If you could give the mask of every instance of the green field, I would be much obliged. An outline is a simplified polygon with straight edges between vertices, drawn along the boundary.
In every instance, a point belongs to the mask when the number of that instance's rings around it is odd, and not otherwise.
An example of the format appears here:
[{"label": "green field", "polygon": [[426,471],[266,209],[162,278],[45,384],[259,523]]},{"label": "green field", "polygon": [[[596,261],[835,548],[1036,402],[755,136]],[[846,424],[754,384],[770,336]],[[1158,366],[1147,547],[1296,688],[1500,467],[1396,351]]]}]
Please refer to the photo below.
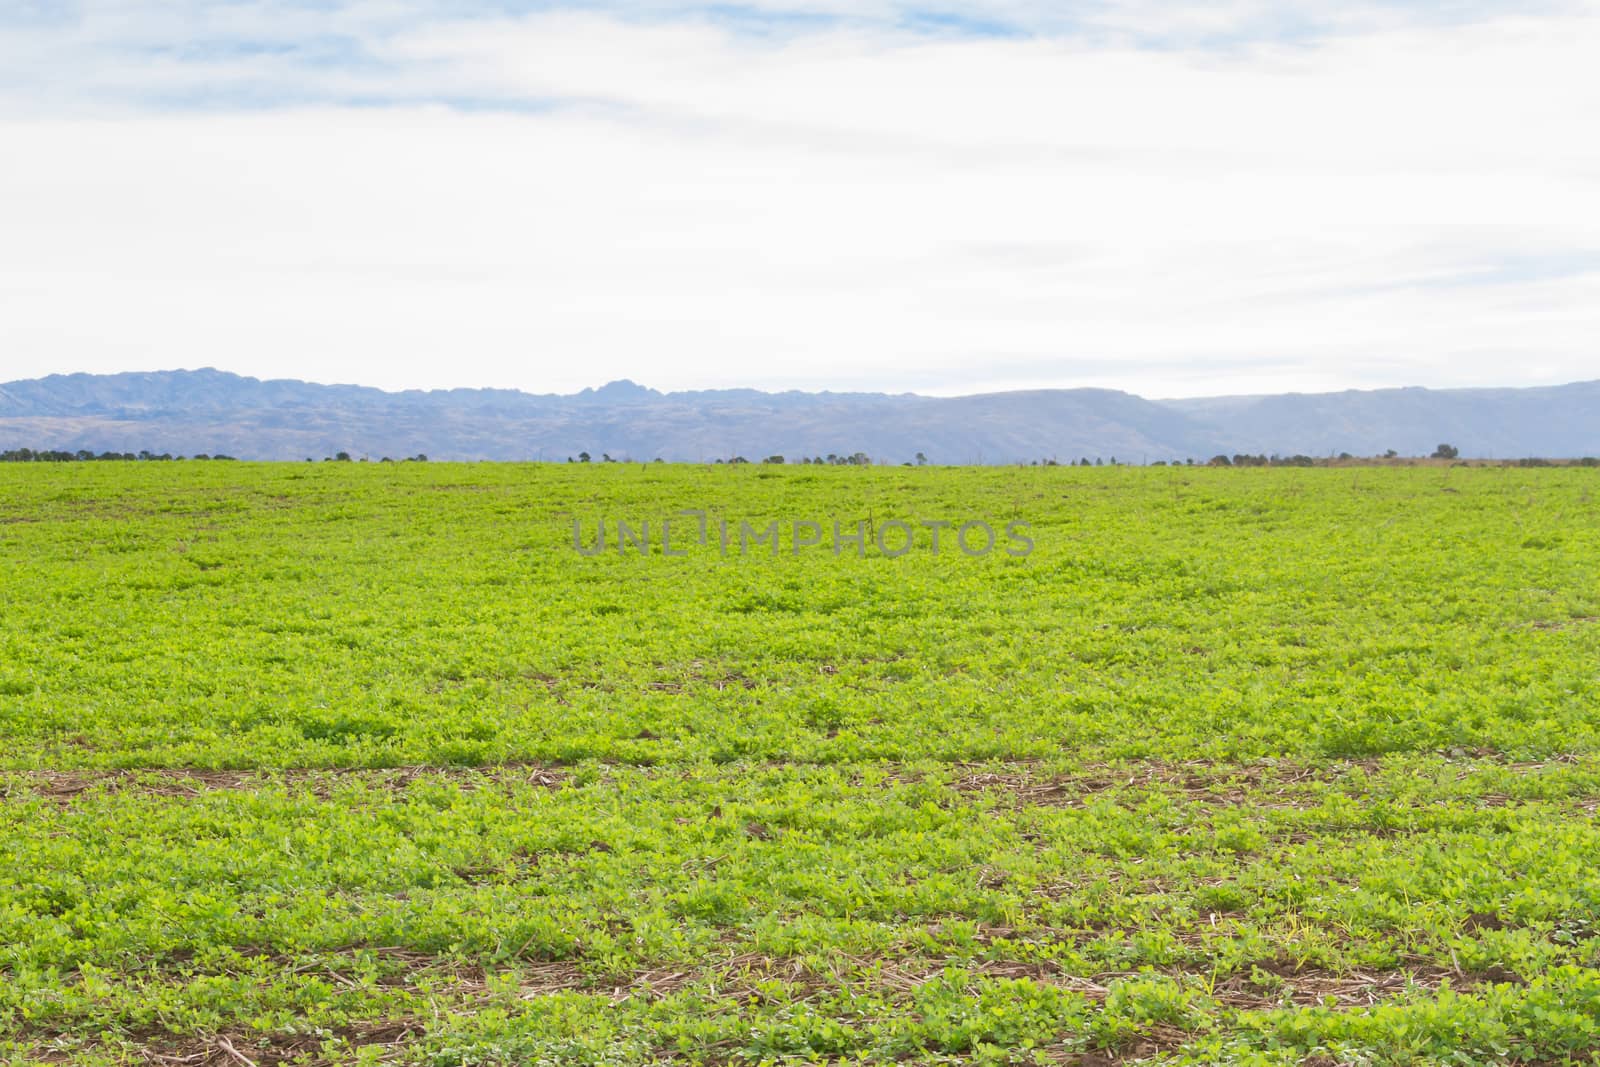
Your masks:
[{"label": "green field", "polygon": [[[1592,1063],[1600,1041],[1600,471],[1581,469],[838,468],[186,462],[0,465],[0,1062],[200,1064],[1103,1063]],[[1031,555],[932,553],[928,529],[906,555],[789,547],[791,522],[1026,522]],[[721,552],[715,532],[680,555],[574,551],[572,520],[657,524],[682,508],[783,530],[780,551]]]}]

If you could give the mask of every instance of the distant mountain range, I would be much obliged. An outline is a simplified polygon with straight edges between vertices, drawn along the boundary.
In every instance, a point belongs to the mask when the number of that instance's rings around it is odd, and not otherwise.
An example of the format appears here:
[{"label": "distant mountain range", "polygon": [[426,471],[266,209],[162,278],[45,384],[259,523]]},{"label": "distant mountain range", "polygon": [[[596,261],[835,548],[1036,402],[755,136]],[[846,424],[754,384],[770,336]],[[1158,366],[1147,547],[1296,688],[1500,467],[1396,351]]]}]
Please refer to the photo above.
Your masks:
[{"label": "distant mountain range", "polygon": [[743,389],[663,393],[623,380],[568,396],[490,389],[388,392],[366,387],[251,378],[204,369],[145,373],[56,375],[0,385],[0,448],[225,454],[244,459],[301,460],[336,455],[474,460],[560,460],[585,452],[636,461],[851,455],[902,463],[921,453],[932,463],[1006,463],[1052,458],[1064,463],[1084,457],[1140,463],[1238,453],[1325,456],[1341,453],[1427,455],[1440,443],[1454,444],[1464,456],[1566,458],[1600,454],[1600,380],[1546,388],[1445,390],[1418,388],[1159,401],[1104,389],[1035,390],[936,399],[912,394],[765,392]]}]

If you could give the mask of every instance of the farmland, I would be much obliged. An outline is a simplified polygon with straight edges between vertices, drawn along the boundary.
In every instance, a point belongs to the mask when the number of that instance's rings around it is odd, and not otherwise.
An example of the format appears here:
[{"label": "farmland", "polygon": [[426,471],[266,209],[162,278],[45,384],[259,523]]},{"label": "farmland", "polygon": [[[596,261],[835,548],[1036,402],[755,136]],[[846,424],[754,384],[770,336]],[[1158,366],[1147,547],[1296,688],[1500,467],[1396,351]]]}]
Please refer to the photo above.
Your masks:
[{"label": "farmland", "polygon": [[[5,1062],[214,1064],[1083,1063],[1590,1063],[1600,1039],[1600,471],[1581,469],[850,468],[185,462],[0,466],[0,1053]],[[904,555],[815,547],[723,553],[713,537],[682,552],[575,551],[572,522],[654,524],[687,508],[738,523],[908,523],[918,544]],[[1030,553],[933,551],[926,519],[1026,524]]]}]

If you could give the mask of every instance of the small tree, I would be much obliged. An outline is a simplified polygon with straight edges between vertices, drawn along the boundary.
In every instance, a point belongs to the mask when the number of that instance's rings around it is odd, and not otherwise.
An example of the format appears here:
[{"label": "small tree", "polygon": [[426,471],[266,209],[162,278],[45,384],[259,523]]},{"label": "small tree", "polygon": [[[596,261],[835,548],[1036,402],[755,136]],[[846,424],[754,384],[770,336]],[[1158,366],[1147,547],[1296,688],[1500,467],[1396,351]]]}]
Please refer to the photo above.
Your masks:
[{"label": "small tree", "polygon": [[1459,454],[1459,449],[1454,446],[1447,443],[1441,443],[1437,447],[1430,458],[1437,459],[1452,460],[1458,458]]}]

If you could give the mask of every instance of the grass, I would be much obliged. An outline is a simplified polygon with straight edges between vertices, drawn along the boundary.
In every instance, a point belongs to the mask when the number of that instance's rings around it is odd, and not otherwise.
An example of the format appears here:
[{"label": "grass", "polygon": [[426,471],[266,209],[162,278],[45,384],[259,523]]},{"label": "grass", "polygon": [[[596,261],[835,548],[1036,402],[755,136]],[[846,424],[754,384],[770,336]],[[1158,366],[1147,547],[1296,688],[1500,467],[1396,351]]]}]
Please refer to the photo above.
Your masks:
[{"label": "grass", "polygon": [[[1592,469],[952,469],[761,467],[112,463],[0,467],[0,1053],[18,1062],[218,1064],[1021,1063],[1591,1063],[1600,1044],[1600,754],[1600,530]],[[1031,555],[932,553],[927,528],[905,556],[789,548],[792,521],[1025,522]],[[714,535],[682,556],[574,552],[572,520],[655,524],[683,508],[786,531],[779,553],[721,554]]]}]

